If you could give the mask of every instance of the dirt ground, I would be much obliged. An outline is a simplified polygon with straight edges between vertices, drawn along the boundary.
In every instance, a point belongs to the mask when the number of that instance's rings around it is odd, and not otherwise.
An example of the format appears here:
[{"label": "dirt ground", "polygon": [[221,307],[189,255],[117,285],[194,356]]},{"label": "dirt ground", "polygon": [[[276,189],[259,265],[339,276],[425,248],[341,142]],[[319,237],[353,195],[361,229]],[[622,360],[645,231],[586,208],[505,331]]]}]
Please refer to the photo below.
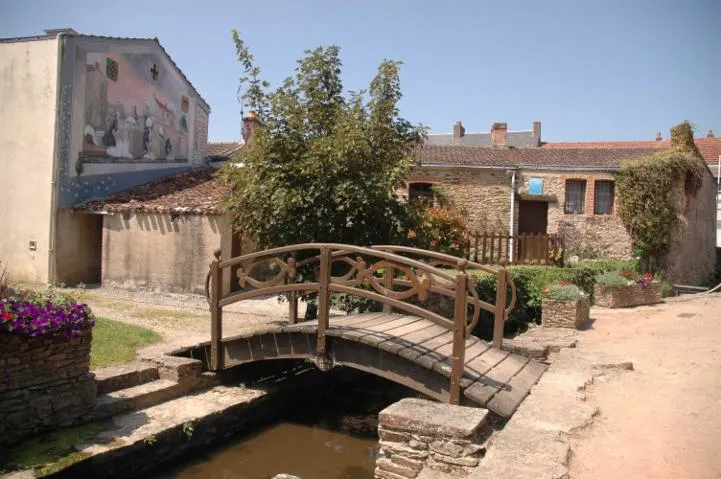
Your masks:
[{"label": "dirt ground", "polygon": [[592,329],[583,334],[578,346],[590,350],[596,348],[614,356],[632,361],[634,370],[588,388],[587,401],[598,406],[601,411],[591,426],[580,431],[573,437],[569,477],[577,479],[614,478],[721,478],[721,294],[686,301],[676,301],[657,306],[636,308],[631,310],[600,310]]},{"label": "dirt ground", "polygon": [[[595,309],[591,316],[597,319],[591,329],[582,333],[578,346],[591,352],[599,350],[621,360],[633,362],[634,371],[602,378],[586,390],[587,402],[598,406],[600,412],[591,425],[576,432],[571,440],[570,479],[641,478],[721,478],[721,294],[684,301],[670,301],[661,305],[622,310]],[[210,333],[208,305],[201,296],[152,293],[132,293],[119,290],[98,289],[83,292],[84,299],[97,315],[151,328],[163,336],[164,342],[152,348],[167,350],[208,340]],[[224,316],[224,335],[228,336],[285,319],[287,305],[269,298],[242,302],[231,306]]]}]

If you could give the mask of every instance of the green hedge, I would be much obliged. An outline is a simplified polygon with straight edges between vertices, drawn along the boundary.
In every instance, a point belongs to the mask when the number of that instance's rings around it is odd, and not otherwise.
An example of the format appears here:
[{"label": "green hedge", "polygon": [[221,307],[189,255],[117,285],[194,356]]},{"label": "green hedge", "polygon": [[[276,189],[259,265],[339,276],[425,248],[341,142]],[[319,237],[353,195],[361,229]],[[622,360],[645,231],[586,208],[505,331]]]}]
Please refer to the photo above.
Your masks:
[{"label": "green hedge", "polygon": [[[636,260],[621,261],[615,260],[599,260],[597,261],[585,261],[569,267],[535,266],[510,266],[508,270],[516,286],[517,292],[516,304],[505,325],[505,335],[513,335],[527,328],[528,324],[532,322],[540,323],[542,292],[544,287],[556,281],[568,281],[578,286],[592,297],[595,284],[595,278],[598,274],[610,271],[636,270]],[[476,278],[476,289],[481,300],[495,303],[496,291],[496,285],[495,276],[476,270],[468,272]],[[474,334],[485,339],[490,339],[492,335],[493,315],[484,311],[475,330]],[[510,291],[507,299],[510,301]]]}]

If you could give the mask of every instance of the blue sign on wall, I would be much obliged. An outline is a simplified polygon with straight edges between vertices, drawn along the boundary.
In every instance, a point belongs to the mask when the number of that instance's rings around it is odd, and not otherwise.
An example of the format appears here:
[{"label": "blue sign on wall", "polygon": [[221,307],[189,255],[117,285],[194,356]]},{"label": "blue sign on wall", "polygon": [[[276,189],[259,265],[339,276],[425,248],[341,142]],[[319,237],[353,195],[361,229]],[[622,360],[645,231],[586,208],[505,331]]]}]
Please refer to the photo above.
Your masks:
[{"label": "blue sign on wall", "polygon": [[543,178],[530,178],[528,186],[528,195],[543,195]]}]

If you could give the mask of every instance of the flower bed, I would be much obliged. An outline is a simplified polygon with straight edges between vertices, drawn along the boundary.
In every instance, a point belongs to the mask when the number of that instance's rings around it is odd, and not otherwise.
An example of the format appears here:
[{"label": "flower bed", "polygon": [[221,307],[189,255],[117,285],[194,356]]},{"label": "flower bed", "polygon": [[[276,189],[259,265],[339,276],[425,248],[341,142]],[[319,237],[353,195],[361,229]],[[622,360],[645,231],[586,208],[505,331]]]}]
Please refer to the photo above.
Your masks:
[{"label": "flower bed", "polygon": [[88,418],[95,404],[96,390],[94,375],[89,372],[90,349],[94,319],[88,307],[74,302],[69,298],[51,297],[31,292],[11,292],[8,297],[0,299],[0,445],[5,446],[46,431],[80,422]]},{"label": "flower bed", "polygon": [[544,327],[569,328],[581,329],[586,326],[589,320],[590,301],[588,296],[575,285],[565,282],[559,282],[551,285],[543,289],[544,295],[541,306],[541,322]]},{"label": "flower bed", "polygon": [[653,280],[652,275],[648,274],[638,276],[630,272],[620,272],[616,273],[608,273],[598,276],[594,292],[595,305],[610,308],[622,308],[659,303],[662,299],[661,288],[661,284]]}]

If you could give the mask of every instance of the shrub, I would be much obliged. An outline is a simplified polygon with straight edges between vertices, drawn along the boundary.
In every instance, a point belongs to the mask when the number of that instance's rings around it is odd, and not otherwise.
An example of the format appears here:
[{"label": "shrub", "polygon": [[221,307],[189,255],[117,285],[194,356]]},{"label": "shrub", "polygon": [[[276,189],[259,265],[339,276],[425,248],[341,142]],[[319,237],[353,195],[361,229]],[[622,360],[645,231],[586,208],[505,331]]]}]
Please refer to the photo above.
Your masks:
[{"label": "shrub", "polygon": [[459,257],[466,257],[468,253],[468,233],[465,221],[458,210],[445,206],[424,209],[414,213],[416,228],[409,231],[409,240],[418,247]]},{"label": "shrub", "polygon": [[587,296],[578,286],[565,282],[556,282],[543,289],[544,296],[545,298],[558,301],[574,301],[582,299]]},{"label": "shrub", "polygon": [[600,286],[605,288],[620,287],[628,286],[633,284],[633,280],[623,276],[617,271],[611,271],[596,276],[596,283]]}]

